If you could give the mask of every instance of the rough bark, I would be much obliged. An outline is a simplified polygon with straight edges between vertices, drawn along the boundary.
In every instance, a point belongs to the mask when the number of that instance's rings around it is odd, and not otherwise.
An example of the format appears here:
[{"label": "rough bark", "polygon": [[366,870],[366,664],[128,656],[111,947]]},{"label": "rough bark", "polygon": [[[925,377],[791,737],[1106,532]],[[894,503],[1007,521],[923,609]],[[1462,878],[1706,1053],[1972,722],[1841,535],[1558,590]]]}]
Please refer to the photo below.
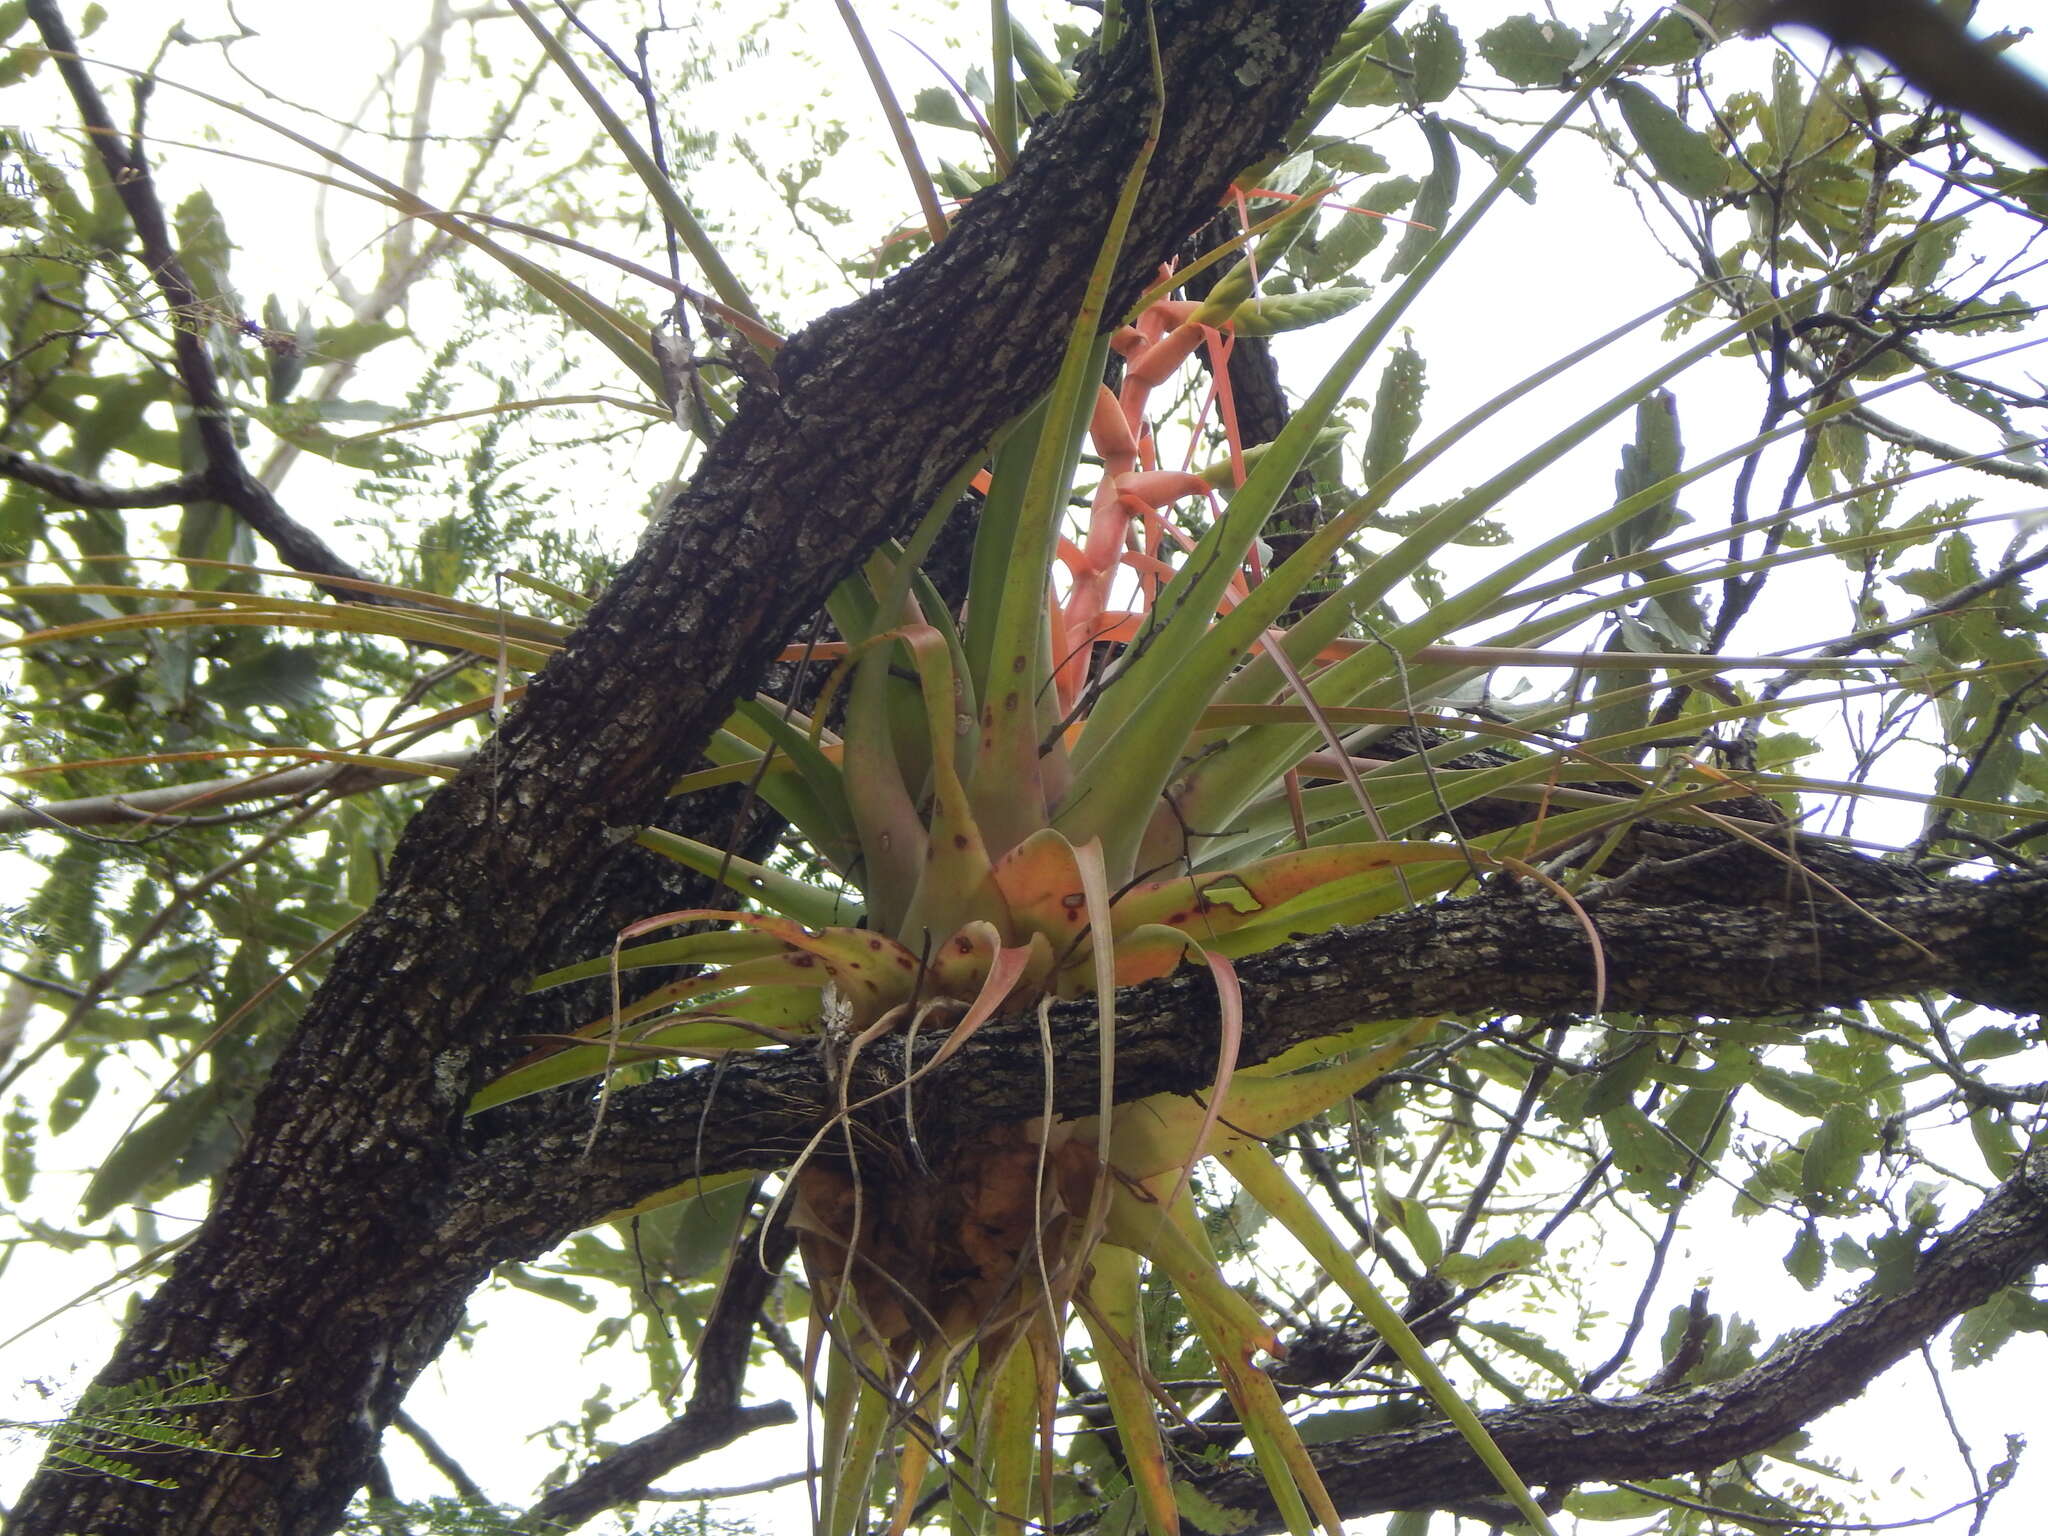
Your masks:
[{"label": "rough bark", "polygon": [[[211,1213],[99,1378],[113,1384],[182,1364],[207,1363],[239,1398],[215,1422],[222,1439],[280,1453],[273,1459],[177,1457],[170,1491],[44,1472],[29,1486],[8,1527],[23,1536],[90,1531],[96,1536],[287,1536],[331,1530],[372,1463],[380,1432],[416,1374],[444,1345],[489,1261],[436,1240],[458,1218],[474,1155],[461,1114],[513,1012],[521,977],[583,909],[611,848],[648,820],[736,697],[756,686],[769,657],[876,541],[907,529],[954,472],[1048,385],[1119,186],[1143,136],[1153,86],[1142,49],[1126,45],[1033,144],[1005,184],[975,199],[941,247],[872,296],[813,324],[777,355],[773,388],[752,391],[705,464],[471,770],[427,803],[401,840],[382,896],[351,938],[281,1057]],[[1356,0],[1306,0],[1284,11],[1234,0],[1161,0],[1156,8],[1167,99],[1164,129],[1113,290],[1112,308],[1124,305],[1217,199],[1232,174],[1276,145]]]},{"label": "rough bark", "polygon": [[[1829,898],[1787,906],[1658,905],[1624,897],[1592,908],[1607,962],[1609,1010],[1676,1017],[1771,1018],[1935,989],[2017,1015],[2048,1010],[2048,876],[2004,876],[1847,905]],[[456,1205],[434,1244],[449,1264],[470,1253],[490,1262],[540,1253],[578,1226],[698,1175],[782,1164],[807,1144],[834,1101],[820,1063],[810,1053],[767,1053],[613,1094],[589,1157],[579,1157],[588,1124],[499,1139],[465,1171]],[[1340,929],[1238,962],[1244,1018],[1240,1063],[1251,1064],[1363,1020],[1483,1013],[1539,1015],[1588,1011],[1593,1005],[1593,964],[1587,934],[1552,898],[1507,890],[1408,911],[1359,928]],[[1219,1028],[1217,997],[1205,972],[1189,969],[1118,996],[1116,1096],[1202,1090],[1214,1077]],[[1039,1113],[1044,1069],[1036,1017],[986,1024],[939,1076],[917,1082],[908,1101],[922,1143]],[[1057,1005],[1050,1014],[1056,1108],[1085,1116],[1095,1108],[1097,1048],[1093,1002]],[[892,1137],[905,1114],[900,1057],[877,1048],[849,1097],[886,1096],[872,1113],[880,1136]]]}]

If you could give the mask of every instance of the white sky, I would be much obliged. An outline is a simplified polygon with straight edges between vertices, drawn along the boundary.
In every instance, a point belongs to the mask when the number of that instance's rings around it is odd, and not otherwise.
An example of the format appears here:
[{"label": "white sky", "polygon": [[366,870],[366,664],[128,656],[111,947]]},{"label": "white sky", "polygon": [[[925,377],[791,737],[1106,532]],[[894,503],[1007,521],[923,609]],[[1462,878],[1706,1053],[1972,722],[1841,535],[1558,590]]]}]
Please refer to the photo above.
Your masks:
[{"label": "white sky", "polygon": [[[1585,294],[1597,291],[1602,317],[1639,312],[1685,286],[1607,181],[1606,164],[1583,142],[1565,138],[1538,165],[1538,204],[1505,203],[1487,232],[1408,318],[1432,367],[1427,431],[1589,336]],[[480,1296],[473,1316],[487,1325],[482,1349],[451,1352],[425,1376],[407,1406],[495,1496],[518,1504],[556,1454],[521,1441],[611,1379],[623,1395],[645,1380],[639,1364],[621,1349],[581,1358],[592,1321],[528,1294],[500,1289]],[[797,0],[766,57],[700,91],[688,108],[695,120],[745,134],[773,155],[798,114],[831,109],[864,134],[835,158],[815,190],[863,213],[861,236],[871,244],[909,215],[903,180],[880,147],[866,86],[852,70],[828,0]],[[370,79],[427,12],[420,0],[359,0],[345,7],[294,0],[239,0],[235,13],[262,35],[236,48],[240,67],[289,101],[347,120]],[[1847,1457],[1876,1487],[1899,1478],[1880,1518],[1904,1518],[1961,1498],[1968,1484],[1930,1406],[1926,1372],[1910,1364],[1819,1426],[1818,1447]],[[309,189],[287,177],[165,149],[161,169],[171,198],[204,181],[224,209],[251,309],[271,289],[331,317],[304,253]],[[1766,1230],[1708,1221],[1674,1256],[1652,1319],[1683,1297],[1695,1274],[1713,1272],[1716,1309],[1763,1319],[1766,1336],[1833,1310],[1840,1276],[1809,1297],[1785,1278]],[[1952,1381],[1952,1404],[1984,1466],[2000,1458],[2004,1430],[2043,1429],[2037,1386],[2042,1344],[2017,1340],[1997,1362]],[[946,61],[979,56],[980,11],[926,3],[862,12],[902,96],[935,79],[892,29],[897,27]],[[26,1377],[71,1383],[103,1360],[121,1304],[80,1306],[0,1357],[0,1403]],[[7,1315],[24,1317],[55,1305],[104,1271],[99,1255],[18,1249],[6,1274]],[[669,1487],[745,1484],[797,1464],[802,1443],[796,1431],[761,1434],[666,1478]],[[111,21],[89,50],[122,62],[145,63],[175,12],[145,0],[113,0]],[[749,172],[725,170],[692,184],[691,195],[708,214],[772,230],[779,214]],[[113,1083],[79,1128],[42,1154],[60,1165],[115,1136],[153,1082],[138,1070],[122,1092]],[[1582,451],[1579,469],[1547,484],[1584,487],[1585,504],[1533,507],[1531,520],[1583,515],[1610,497],[1618,431]],[[333,526],[345,521],[347,482],[311,462],[293,469],[286,502],[308,520]],[[2040,1449],[1984,1528],[1988,1536],[2036,1532],[2048,1487]],[[1643,1250],[1616,1235],[1605,1253],[1584,1252],[1592,1287],[1624,1312],[1632,1299]],[[1711,389],[1690,379],[1680,388],[1689,454],[1749,434],[1749,419],[1715,420],[1706,406]],[[166,72],[247,103],[254,95],[219,69],[212,51],[176,50]],[[1568,404],[1602,396],[1645,367],[1640,347],[1573,376]],[[210,113],[161,90],[151,108],[156,134],[198,138]],[[401,1435],[386,1441],[401,1491],[418,1497],[447,1490]],[[82,1168],[45,1178],[25,1214],[66,1225]],[[1447,7],[1467,40],[1530,5],[1458,0]],[[769,1530],[795,1532],[807,1523],[800,1499],[786,1497],[734,1507]],[[230,33],[223,0],[197,0],[174,14],[195,37]],[[583,15],[614,41],[627,38],[639,4],[591,2]],[[639,486],[656,485],[674,466],[646,445],[617,471]],[[248,154],[293,158],[255,129],[226,127],[221,142]],[[32,1445],[0,1452],[0,1489],[10,1494],[33,1460]],[[1468,464],[1453,464],[1414,493],[1425,502],[1468,484]],[[1984,5],[1986,25],[2018,24],[2036,14],[2028,0]],[[656,1426],[660,1412],[644,1403],[614,1423],[621,1439]],[[517,21],[498,22],[500,58],[528,56]],[[1312,357],[1348,334],[1341,322],[1290,347]],[[168,1204],[161,1227],[167,1236],[198,1209],[188,1195]],[[481,116],[481,94],[450,98],[450,122]],[[1711,483],[1686,499],[1718,516],[1726,487]],[[1483,447],[1490,463],[1512,456],[1513,425]],[[753,1380],[756,1396],[790,1395],[789,1384],[764,1371]],[[949,135],[922,130],[927,153],[965,154]],[[10,1412],[25,1419],[48,1416],[31,1391]],[[1549,419],[1540,408],[1520,431],[1547,436]],[[2019,52],[2039,65],[2048,55],[2037,37]],[[617,525],[629,540],[635,514],[626,507]],[[30,1088],[47,1092],[68,1062]],[[397,388],[372,368],[364,385]],[[660,265],[652,238],[636,255]],[[315,138],[333,130],[294,117]],[[615,383],[593,367],[589,384]],[[1377,363],[1356,388],[1369,393]]]}]

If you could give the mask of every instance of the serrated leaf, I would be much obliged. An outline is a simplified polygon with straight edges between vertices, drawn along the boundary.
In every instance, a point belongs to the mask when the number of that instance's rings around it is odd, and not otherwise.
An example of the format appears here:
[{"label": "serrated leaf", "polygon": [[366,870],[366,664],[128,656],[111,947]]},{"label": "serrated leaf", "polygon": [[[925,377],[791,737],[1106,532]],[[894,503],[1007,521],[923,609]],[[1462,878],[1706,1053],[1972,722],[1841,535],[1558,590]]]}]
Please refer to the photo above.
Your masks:
[{"label": "serrated leaf", "polygon": [[1721,1089],[1710,1087],[1695,1087],[1685,1091],[1663,1111],[1661,1119],[1665,1131],[1681,1149],[1688,1149],[1711,1162],[1728,1130],[1729,1120],[1724,1110],[1728,1097]]},{"label": "serrated leaf", "polygon": [[1630,22],[1626,12],[1617,8],[1608,11],[1604,19],[1590,24],[1580,49],[1571,66],[1573,73],[1587,69],[1619,38],[1629,29]]},{"label": "serrated leaf", "polygon": [[596,1300],[590,1293],[566,1278],[536,1270],[524,1264],[506,1263],[493,1272],[495,1277],[516,1288],[566,1305],[579,1312],[590,1313],[596,1310]]},{"label": "serrated leaf", "polygon": [[1628,55],[1626,63],[1630,68],[1651,68],[1688,62],[1699,56],[1708,42],[1683,14],[1673,10],[1657,20],[1646,35]]},{"label": "serrated leaf", "polygon": [[1420,423],[1422,402],[1426,391],[1426,364],[1421,354],[1405,341],[1394,350],[1381,376],[1364,451],[1364,483],[1370,487],[1405,460],[1411,440]]},{"label": "serrated leaf", "polygon": [[1768,1098],[1799,1114],[1812,1118],[1823,1117],[1840,1097],[1839,1085],[1815,1074],[1794,1072],[1764,1064],[1758,1068],[1755,1077],[1756,1086]]},{"label": "serrated leaf", "polygon": [[1846,1192],[1860,1175],[1863,1159],[1879,1145],[1877,1131],[1866,1108],[1860,1104],[1841,1104],[1830,1110],[1821,1124],[1811,1133],[1804,1151],[1801,1170],[1802,1186],[1811,1197],[1832,1197]]},{"label": "serrated leaf", "polygon": [[1564,1500],[1563,1510],[1576,1517],[1596,1521],[1643,1520],[1670,1513],[1671,1506],[1667,1500],[1651,1496],[1657,1492],[1665,1492],[1680,1498],[1688,1497],[1693,1489],[1680,1479],[1666,1478],[1646,1482],[1640,1485],[1644,1492],[1620,1488],[1570,1493]]},{"label": "serrated leaf", "polygon": [[1325,283],[1352,270],[1384,240],[1389,222],[1373,214],[1391,212],[1409,204],[1420,185],[1411,178],[1399,176],[1377,184],[1363,195],[1360,206],[1372,212],[1347,212],[1330,231],[1318,237],[1312,253],[1301,266],[1313,283]]},{"label": "serrated leaf", "polygon": [[357,360],[376,348],[411,334],[407,327],[373,320],[318,328],[313,331],[308,349],[318,361],[322,363]]},{"label": "serrated leaf", "polygon": [[1571,1390],[1576,1391],[1580,1380],[1579,1374],[1565,1355],[1533,1332],[1507,1323],[1468,1321],[1465,1326],[1539,1366]]},{"label": "serrated leaf", "polygon": [[1940,1185],[1928,1180],[1916,1180],[1909,1188],[1904,1203],[1904,1215],[1909,1226],[1930,1230],[1939,1225],[1941,1218]]},{"label": "serrated leaf", "polygon": [[1731,180],[1728,163],[1704,133],[1687,125],[1667,104],[1638,82],[1624,80],[1611,83],[1606,92],[1615,103],[1638,146],[1661,178],[1688,198],[1705,199],[1723,190]]},{"label": "serrated leaf", "polygon": [[1991,1025],[1976,1031],[1963,1041],[1957,1052],[1958,1059],[1965,1062],[2003,1057],[2019,1053],[2025,1049],[2025,1042],[2018,1031],[2009,1026]]},{"label": "serrated leaf", "polygon": [[1646,1041],[1639,1037],[1599,1070],[1583,1102],[1583,1113],[1596,1116],[1630,1101],[1647,1076],[1656,1059],[1655,1052]]},{"label": "serrated leaf", "polygon": [[1997,1291],[1989,1300],[1963,1314],[1951,1339],[1952,1361],[1958,1370],[1988,1362],[2015,1332],[2048,1332],[2048,1304],[2016,1285]]},{"label": "serrated leaf", "polygon": [[1517,85],[1551,87],[1561,83],[1585,44],[1577,30],[1552,20],[1525,15],[1504,22],[1481,35],[1477,45],[1481,55],[1500,76]]},{"label": "serrated leaf", "polygon": [[[1635,440],[1623,446],[1615,483],[1617,500],[1633,497],[1679,472],[1683,461],[1683,446],[1677,419],[1675,395],[1659,388],[1638,403],[1635,419]],[[1601,557],[1634,555],[1652,547],[1682,520],[1673,496],[1642,510],[1613,531]]]},{"label": "serrated leaf", "polygon": [[1818,1286],[1825,1273],[1827,1261],[1826,1253],[1815,1225],[1809,1222],[1802,1226],[1785,1258],[1786,1271],[1806,1290],[1811,1291]]},{"label": "serrated leaf", "polygon": [[1419,1200],[1405,1199],[1382,1187],[1374,1190],[1373,1203],[1382,1223],[1399,1231],[1406,1237],[1424,1267],[1433,1270],[1443,1257],[1442,1242],[1429,1217],[1427,1210]]},{"label": "serrated leaf", "polygon": [[1970,1115],[1971,1134],[1990,1174],[2000,1180],[2009,1178],[2017,1166],[2020,1154],[2018,1139],[2009,1121],[1992,1109],[1982,1108]]},{"label": "serrated leaf", "polygon": [[1389,26],[1367,50],[1341,96],[1342,104],[1352,107],[1391,106],[1405,98],[1413,68],[1412,55],[1401,30]]},{"label": "serrated leaf", "polygon": [[953,92],[943,87],[931,86],[918,90],[908,115],[911,119],[932,125],[970,132],[979,132],[977,125],[961,108]]},{"label": "serrated leaf", "polygon": [[1376,151],[1362,144],[1346,140],[1330,140],[1315,145],[1312,154],[1316,162],[1348,175],[1381,175],[1388,170],[1388,162]]},{"label": "serrated leaf", "polygon": [[1874,1271],[1870,1286],[1879,1295],[1897,1295],[1912,1283],[1918,1264],[1920,1249],[1920,1233],[1916,1230],[1894,1230],[1873,1236],[1868,1245]]},{"label": "serrated leaf", "polygon": [[1967,226],[1967,220],[1948,220],[1920,234],[1914,241],[1900,270],[1900,283],[1913,290],[1923,291],[1934,286],[1957,247]]},{"label": "serrated leaf", "polygon": [[1421,21],[1407,32],[1413,56],[1412,90],[1419,103],[1442,102],[1458,87],[1464,75],[1466,56],[1461,38],[1440,7],[1432,6]]},{"label": "serrated leaf", "polygon": [[1650,1197],[1668,1196],[1684,1172],[1687,1158],[1653,1122],[1633,1104],[1623,1104],[1599,1116],[1617,1168],[1622,1172],[1624,1184],[1632,1190]]}]

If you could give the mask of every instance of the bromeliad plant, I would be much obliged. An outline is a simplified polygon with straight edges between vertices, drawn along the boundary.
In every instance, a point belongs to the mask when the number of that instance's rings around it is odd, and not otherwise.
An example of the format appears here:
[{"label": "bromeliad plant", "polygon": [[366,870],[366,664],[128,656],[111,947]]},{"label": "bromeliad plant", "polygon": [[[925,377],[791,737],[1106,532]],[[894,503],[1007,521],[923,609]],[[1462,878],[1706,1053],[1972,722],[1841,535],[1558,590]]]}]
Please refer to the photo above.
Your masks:
[{"label": "bromeliad plant", "polygon": [[[755,779],[826,872],[808,882],[661,831],[642,841],[725,883],[765,911],[674,911],[632,926],[621,942],[685,921],[720,926],[555,973],[542,985],[678,962],[702,968],[593,1020],[589,1044],[548,1051],[485,1090],[479,1108],[648,1056],[707,1055],[812,1037],[830,1043],[839,1072],[884,1035],[940,1030],[944,1042],[917,1074],[935,1072],[994,1014],[1093,992],[1101,1012],[1101,1112],[1000,1127],[949,1148],[847,1158],[828,1123],[799,1163],[787,1193],[816,1296],[814,1353],[832,1340],[821,1520],[837,1536],[861,1525],[882,1440],[897,1440],[894,1529],[910,1521],[936,1453],[958,1506],[1014,1530],[1028,1518],[1071,1321],[1088,1328],[1148,1526],[1178,1526],[1135,1309],[1141,1258],[1173,1279],[1293,1526],[1336,1526],[1336,1514],[1256,1357],[1279,1347],[1271,1328],[1227,1283],[1193,1210],[1188,1171],[1214,1152],[1353,1290],[1454,1409],[1462,1411],[1400,1323],[1259,1144],[1363,1088],[1424,1031],[1398,1023],[1362,1032],[1352,1051],[1317,1066],[1292,1057],[1237,1071],[1234,955],[1270,942],[1297,909],[1337,901],[1362,916],[1568,837],[1598,822],[1573,815],[1491,846],[1354,837],[1381,817],[1266,610],[1300,588],[1294,571],[1261,577],[1249,540],[1317,437],[1269,450],[1231,497],[1229,516],[1195,538],[1170,521],[1173,501],[1206,499],[1210,477],[1157,468],[1145,405],[1204,341],[1219,352],[1237,317],[1269,325],[1287,306],[1253,299],[1253,275],[1315,216],[1315,197],[1296,201],[1204,302],[1156,298],[1106,341],[1127,359],[1120,393],[1096,385],[1106,347],[1095,340],[1115,239],[1104,250],[1057,389],[992,455],[962,621],[917,571],[936,516],[907,547],[878,555],[832,599],[846,709],[838,731],[763,702],[741,708],[718,741],[723,764],[682,787]],[[1274,657],[1281,690],[1300,689],[1272,718],[1309,727],[1247,809],[1300,775],[1352,778],[1360,797],[1285,852],[1286,827],[1219,841],[1192,835],[1178,809],[1207,738],[1231,740],[1212,710],[1218,689],[1146,674],[1145,653],[1188,656],[1234,623]],[[1223,1002],[1223,1046],[1210,1095],[1113,1107],[1115,989],[1165,974],[1190,956],[1208,964]],[[1102,465],[1083,527],[1064,530],[1079,422]]]},{"label": "bromeliad plant", "polygon": [[[540,979],[543,986],[612,973],[616,1007],[488,1087],[479,1109],[637,1061],[818,1041],[842,1084],[839,1108],[798,1160],[783,1194],[812,1280],[812,1364],[828,1355],[818,1520],[828,1536],[862,1529],[887,1464],[892,1532],[908,1526],[937,1475],[964,1527],[1010,1532],[1054,1514],[1050,1428],[1070,1331],[1086,1329],[1146,1528],[1173,1532],[1180,1520],[1138,1313],[1139,1270],[1148,1263],[1178,1291],[1289,1527],[1338,1529],[1338,1517],[1259,1360],[1280,1348],[1271,1326],[1230,1284],[1195,1213],[1191,1171],[1211,1155],[1323,1265],[1466,1433],[1534,1526],[1545,1518],[1471,1413],[1262,1143],[1357,1093],[1432,1026],[1383,1023],[1309,1052],[1241,1068],[1234,959],[1306,930],[1367,918],[1496,868],[1535,876],[1527,859],[1647,813],[1678,814],[1740,786],[1682,766],[1629,804],[1592,794],[1526,828],[1454,844],[1421,835],[1467,798],[1581,778],[1636,779],[1628,736],[1482,773],[1434,769],[1427,752],[1401,773],[1359,756],[1363,734],[1438,716],[1434,700],[1502,653],[1443,648],[1446,635],[1536,595],[1516,588],[1555,556],[1655,514],[1685,477],[1653,451],[1662,380],[1767,317],[1747,316],[1431,518],[1406,541],[1289,623],[1301,595],[1407,479],[1471,430],[1470,420],[1397,466],[1273,570],[1262,569],[1259,532],[1319,446],[1351,379],[1553,123],[1418,262],[1274,443],[1203,473],[1161,468],[1147,405],[1205,347],[1230,425],[1224,355],[1232,333],[1330,313],[1327,298],[1259,297],[1258,279],[1316,217],[1324,187],[1284,200],[1204,300],[1175,299],[1169,273],[1126,324],[1103,334],[1104,296],[1145,162],[1133,167],[1050,396],[969,472],[983,495],[965,604],[957,614],[919,569],[956,496],[944,495],[913,539],[876,555],[829,603],[840,640],[790,653],[838,661],[825,698],[808,717],[766,699],[741,706],[684,790],[751,781],[800,834],[817,876],[804,880],[666,832],[643,842],[726,884],[759,910],[669,912],[630,926],[617,953]],[[940,1070],[988,1018],[1086,994],[1097,999],[1101,1049],[1098,1114],[993,1127],[950,1145],[855,1146],[851,1066],[886,1036],[942,1040],[907,1083]],[[1644,459],[1619,504],[1380,641],[1360,642],[1355,626],[1394,584],[1569,447],[1642,401]],[[1210,968],[1224,1019],[1214,1080],[1206,1094],[1115,1104],[1115,992],[1194,960]],[[1500,647],[1533,646],[1616,601],[1601,598],[1499,636]],[[629,999],[617,977],[680,963],[697,972]],[[1100,467],[1078,521],[1068,514],[1084,443]],[[1124,359],[1120,390],[1100,384],[1110,350]],[[710,925],[681,938],[632,943],[684,923]]]}]

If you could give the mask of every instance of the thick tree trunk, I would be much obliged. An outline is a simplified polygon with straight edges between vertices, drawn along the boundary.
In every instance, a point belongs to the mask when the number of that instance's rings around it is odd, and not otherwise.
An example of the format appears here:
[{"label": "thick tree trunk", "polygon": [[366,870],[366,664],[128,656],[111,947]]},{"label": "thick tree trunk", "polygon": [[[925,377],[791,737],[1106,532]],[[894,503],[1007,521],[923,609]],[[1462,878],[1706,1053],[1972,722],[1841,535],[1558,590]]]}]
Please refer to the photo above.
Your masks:
[{"label": "thick tree trunk", "polygon": [[[1119,187],[1143,136],[1153,85],[1141,41],[1112,57],[1080,98],[1040,134],[1007,183],[977,198],[940,248],[872,296],[809,327],[777,356],[773,389],[754,390],[704,466],[471,771],[424,806],[398,847],[384,892],[344,950],[280,1060],[214,1208],[99,1378],[113,1384],[183,1365],[204,1365],[238,1397],[212,1420],[221,1439],[276,1455],[261,1460],[186,1454],[165,1469],[180,1486],[161,1490],[47,1470],[29,1487],[7,1527],[20,1536],[295,1536],[332,1530],[371,1465],[382,1429],[416,1374],[443,1346],[492,1259],[446,1243],[478,1167],[461,1116],[516,1008],[521,980],[584,909],[612,848],[655,815],[667,787],[696,757],[733,700],[754,688],[777,647],[879,539],[907,530],[953,473],[1048,385]],[[1231,175],[1276,145],[1356,0],[1305,0],[1285,8],[1233,0],[1158,0],[1166,124],[1120,268],[1112,305],[1123,305],[1215,203]],[[525,1228],[536,1238],[556,1228],[552,1212],[536,1203]]]}]

